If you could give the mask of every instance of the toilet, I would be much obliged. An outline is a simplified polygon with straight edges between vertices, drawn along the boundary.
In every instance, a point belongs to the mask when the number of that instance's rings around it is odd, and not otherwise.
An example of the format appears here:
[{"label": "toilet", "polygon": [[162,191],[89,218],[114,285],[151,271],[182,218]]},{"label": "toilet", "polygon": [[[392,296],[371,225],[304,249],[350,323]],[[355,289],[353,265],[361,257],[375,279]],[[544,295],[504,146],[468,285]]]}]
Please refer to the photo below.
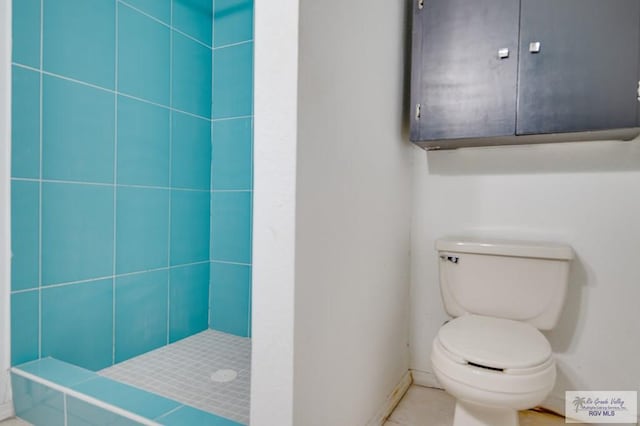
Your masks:
[{"label": "toilet", "polygon": [[465,238],[444,238],[436,242],[439,261],[441,295],[446,312],[454,318],[442,326],[433,342],[431,359],[434,373],[444,389],[456,399],[453,426],[518,426],[518,411],[535,407],[547,397],[555,383],[556,369],[550,345],[540,330],[550,330],[556,325],[565,300],[570,262],[574,255],[572,248],[564,244]]}]

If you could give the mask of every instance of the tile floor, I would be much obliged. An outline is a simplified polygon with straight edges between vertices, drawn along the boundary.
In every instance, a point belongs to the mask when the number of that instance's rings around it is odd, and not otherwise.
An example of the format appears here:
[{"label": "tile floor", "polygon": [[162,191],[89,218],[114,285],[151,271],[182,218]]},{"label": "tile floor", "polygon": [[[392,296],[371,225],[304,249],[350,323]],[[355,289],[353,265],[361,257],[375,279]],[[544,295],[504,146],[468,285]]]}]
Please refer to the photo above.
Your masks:
[{"label": "tile floor", "polygon": [[[412,385],[392,414],[383,426],[452,426],[455,401],[450,395],[441,390]],[[563,417],[532,411],[522,411],[520,415],[520,426],[555,426],[566,425]]]},{"label": "tile floor", "polygon": [[[211,330],[207,330],[188,338],[144,354],[100,371],[100,375],[173,399],[187,405],[225,417],[244,424],[249,424],[249,409],[251,346],[251,340]],[[230,382],[217,383],[212,380],[211,375],[219,369],[231,369],[237,371],[238,376]]]},{"label": "tile floor", "polygon": [[31,426],[30,424],[18,418],[12,418],[2,421],[0,421],[0,426]]}]

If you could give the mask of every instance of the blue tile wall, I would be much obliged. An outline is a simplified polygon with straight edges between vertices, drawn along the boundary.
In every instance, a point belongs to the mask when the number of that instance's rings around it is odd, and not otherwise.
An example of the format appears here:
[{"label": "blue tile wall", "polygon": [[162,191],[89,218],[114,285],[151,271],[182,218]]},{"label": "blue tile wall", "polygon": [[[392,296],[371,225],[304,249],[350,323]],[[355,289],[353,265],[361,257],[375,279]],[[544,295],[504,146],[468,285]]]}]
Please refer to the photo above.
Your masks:
[{"label": "blue tile wall", "polygon": [[121,184],[166,187],[170,185],[169,177],[170,143],[170,111],[159,106],[122,96],[118,96],[118,131],[117,181]]},{"label": "blue tile wall", "polygon": [[214,5],[214,35],[212,116],[211,223],[210,255],[211,259],[210,298],[210,328],[242,336],[251,336],[251,279],[253,168],[253,0],[215,0]]},{"label": "blue tile wall", "polygon": [[27,292],[15,293],[11,295],[11,329],[20,331],[11,333],[12,360],[12,364],[16,365],[37,359],[39,352],[39,345],[38,341],[39,331],[39,324],[31,319],[38,316],[38,292]]},{"label": "blue tile wall", "polygon": [[116,273],[120,274],[161,268],[167,266],[169,247],[169,215],[171,190],[166,189],[131,187],[117,187],[116,246]]},{"label": "blue tile wall", "polygon": [[168,316],[168,270],[159,270],[116,278],[116,301],[115,324],[116,330],[115,361],[119,362],[159,347],[165,345],[168,340],[167,320]]},{"label": "blue tile wall", "polygon": [[208,328],[208,304],[204,305],[197,301],[208,301],[209,293],[209,263],[173,268],[170,272],[170,305],[169,309],[170,325],[169,341],[173,342]]},{"label": "blue tile wall", "polygon": [[13,0],[12,211],[12,364],[50,356],[96,370],[211,327],[244,336],[250,334],[252,150],[253,1],[241,0],[216,0],[197,0]]},{"label": "blue tile wall", "polygon": [[192,39],[180,33],[174,32],[173,37],[172,102],[176,109],[207,118],[211,117],[212,57],[212,50]]},{"label": "blue tile wall", "polygon": [[112,364],[113,314],[113,279],[106,279],[89,283],[50,287],[42,290],[42,357],[50,356],[92,370],[99,370]]},{"label": "blue tile wall", "polygon": [[45,75],[43,79],[43,136],[42,140],[43,158],[43,179],[89,182],[112,183],[114,179],[115,133],[115,96],[109,92],[58,78]]},{"label": "blue tile wall", "polygon": [[211,266],[211,305],[216,307],[211,314],[211,326],[217,330],[241,336],[250,336],[251,267],[247,265],[230,264],[213,262]]},{"label": "blue tile wall", "polygon": [[248,41],[253,39],[253,0],[215,0],[214,4],[215,8],[214,13],[214,47],[223,46],[236,43]]},{"label": "blue tile wall", "polygon": [[11,205],[12,217],[12,235],[19,238],[12,238],[12,290],[16,291],[34,288],[38,288],[39,278],[39,184],[31,181],[12,181]]},{"label": "blue tile wall", "polygon": [[213,71],[214,75],[213,84],[213,118],[217,119],[251,115],[253,108],[253,42],[248,42],[239,44],[216,48]]},{"label": "blue tile wall", "polygon": [[43,61],[43,69],[50,72],[111,89],[115,88],[115,53],[116,49],[115,24],[115,15],[116,3],[112,0],[43,0],[43,47],[42,51]]},{"label": "blue tile wall", "polygon": [[249,264],[251,261],[251,191],[214,191],[212,201],[212,232],[215,237],[212,241],[212,260]]},{"label": "blue tile wall", "polygon": [[164,105],[169,105],[170,97],[170,29],[166,26],[145,16],[125,5],[118,8],[118,89],[120,93],[125,93]]},{"label": "blue tile wall", "polygon": [[12,6],[12,21],[21,25],[13,25],[12,29],[13,53],[13,61],[36,68],[40,68],[40,49],[41,27],[41,0],[21,0],[19,1],[14,1]]},{"label": "blue tile wall", "polygon": [[13,148],[12,153],[12,176],[23,178],[39,178],[40,154],[40,73],[13,65],[12,70],[13,77],[12,82],[13,101],[12,106],[12,116],[20,117],[20,120],[15,120],[12,129]]}]

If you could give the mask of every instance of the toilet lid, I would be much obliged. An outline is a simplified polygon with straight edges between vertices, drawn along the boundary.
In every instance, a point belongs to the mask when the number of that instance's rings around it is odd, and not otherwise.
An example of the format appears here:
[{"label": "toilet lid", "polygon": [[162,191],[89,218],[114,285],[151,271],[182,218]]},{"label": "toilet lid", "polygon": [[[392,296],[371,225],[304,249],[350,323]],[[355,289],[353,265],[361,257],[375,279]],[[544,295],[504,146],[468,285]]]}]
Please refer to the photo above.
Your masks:
[{"label": "toilet lid", "polygon": [[438,334],[439,341],[447,350],[468,362],[494,368],[504,369],[527,368],[539,365],[548,360],[551,355],[551,348],[546,338],[534,327],[526,323],[505,319],[474,315],[465,315],[449,322],[442,327]]}]

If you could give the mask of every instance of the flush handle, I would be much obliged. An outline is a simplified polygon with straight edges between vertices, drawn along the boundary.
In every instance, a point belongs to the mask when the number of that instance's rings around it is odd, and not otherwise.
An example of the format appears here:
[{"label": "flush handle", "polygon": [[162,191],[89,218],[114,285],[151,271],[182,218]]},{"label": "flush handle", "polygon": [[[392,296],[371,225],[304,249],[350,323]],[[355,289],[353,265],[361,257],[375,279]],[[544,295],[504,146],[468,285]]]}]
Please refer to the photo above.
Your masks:
[{"label": "flush handle", "polygon": [[455,256],[441,255],[440,258],[441,260],[446,261],[453,262],[451,263],[458,264],[459,262],[459,257]]}]

